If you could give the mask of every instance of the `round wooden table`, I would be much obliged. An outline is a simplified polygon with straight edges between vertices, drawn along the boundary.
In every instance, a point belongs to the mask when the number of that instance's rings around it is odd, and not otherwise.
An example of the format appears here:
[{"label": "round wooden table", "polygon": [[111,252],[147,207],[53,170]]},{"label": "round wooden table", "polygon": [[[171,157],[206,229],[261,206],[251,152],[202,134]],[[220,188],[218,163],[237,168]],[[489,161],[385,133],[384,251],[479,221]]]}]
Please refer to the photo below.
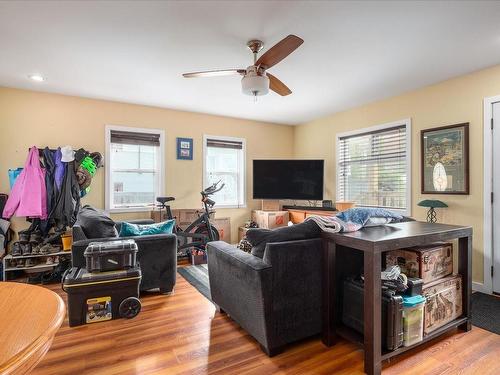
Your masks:
[{"label": "round wooden table", "polygon": [[39,363],[50,347],[55,335],[63,321],[65,314],[65,306],[63,300],[55,293],[42,287],[14,282],[0,282],[0,374],[27,374]]}]

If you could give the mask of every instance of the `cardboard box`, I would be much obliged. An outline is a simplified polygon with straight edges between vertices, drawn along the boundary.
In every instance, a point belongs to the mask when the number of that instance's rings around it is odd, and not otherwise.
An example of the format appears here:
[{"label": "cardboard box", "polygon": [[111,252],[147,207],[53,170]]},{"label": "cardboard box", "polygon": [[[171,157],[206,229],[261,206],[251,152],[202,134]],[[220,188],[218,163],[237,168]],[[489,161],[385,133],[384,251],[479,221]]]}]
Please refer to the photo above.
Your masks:
[{"label": "cardboard box", "polygon": [[262,200],[262,210],[265,211],[279,211],[280,209],[280,201],[278,200]]},{"label": "cardboard box", "polygon": [[247,232],[250,228],[243,227],[239,227],[238,236],[238,243],[243,239],[245,238]]},{"label": "cardboard box", "polygon": [[462,277],[459,275],[454,275],[434,282],[424,286],[422,294],[426,299],[426,303],[424,309],[424,335],[428,334],[459,317],[462,315]]},{"label": "cardboard box", "polygon": [[453,273],[453,245],[450,243],[439,243],[428,246],[416,248],[412,248],[387,252],[385,256],[386,266],[399,265],[403,274],[409,277],[417,277],[423,279],[424,284],[429,283],[449,275]]},{"label": "cardboard box", "polygon": [[254,210],[252,213],[252,221],[256,222],[259,228],[268,229],[273,229],[279,227],[287,226],[289,219],[289,215],[288,211],[271,211]]},{"label": "cardboard box", "polygon": [[219,239],[228,243],[231,243],[231,229],[230,218],[228,217],[224,217],[226,218],[221,218],[211,219],[211,224],[218,230],[219,234]]}]

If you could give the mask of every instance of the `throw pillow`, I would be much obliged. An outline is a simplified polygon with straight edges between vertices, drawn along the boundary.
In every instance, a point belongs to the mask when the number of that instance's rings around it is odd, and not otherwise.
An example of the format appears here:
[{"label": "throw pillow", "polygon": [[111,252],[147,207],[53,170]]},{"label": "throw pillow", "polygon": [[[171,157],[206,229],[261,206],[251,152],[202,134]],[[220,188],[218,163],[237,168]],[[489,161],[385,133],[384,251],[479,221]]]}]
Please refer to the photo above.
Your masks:
[{"label": "throw pillow", "polygon": [[247,239],[252,245],[251,254],[259,258],[263,258],[267,243],[282,242],[318,238],[321,234],[321,230],[315,222],[311,221],[304,221],[306,222],[286,227],[282,227],[271,230],[267,229],[249,229],[246,234]]},{"label": "throw pillow", "polygon": [[172,234],[175,223],[175,220],[168,220],[160,223],[146,224],[140,225],[126,222],[122,222],[119,236],[121,237],[140,236],[144,235],[165,234]]},{"label": "throw pillow", "polygon": [[79,211],[75,225],[79,225],[82,229],[86,237],[90,239],[97,238],[105,238],[116,237],[117,233],[115,227],[115,223],[107,214],[88,205],[84,205]]}]

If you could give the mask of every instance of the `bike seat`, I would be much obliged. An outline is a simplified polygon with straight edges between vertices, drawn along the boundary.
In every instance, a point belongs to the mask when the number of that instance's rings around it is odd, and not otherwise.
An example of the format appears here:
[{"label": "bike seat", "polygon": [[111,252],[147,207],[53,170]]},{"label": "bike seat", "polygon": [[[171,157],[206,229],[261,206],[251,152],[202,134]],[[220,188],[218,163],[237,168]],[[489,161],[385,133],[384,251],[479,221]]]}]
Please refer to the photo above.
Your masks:
[{"label": "bike seat", "polygon": [[164,204],[167,202],[172,201],[176,200],[175,199],[174,197],[157,197],[156,199],[159,203]]}]

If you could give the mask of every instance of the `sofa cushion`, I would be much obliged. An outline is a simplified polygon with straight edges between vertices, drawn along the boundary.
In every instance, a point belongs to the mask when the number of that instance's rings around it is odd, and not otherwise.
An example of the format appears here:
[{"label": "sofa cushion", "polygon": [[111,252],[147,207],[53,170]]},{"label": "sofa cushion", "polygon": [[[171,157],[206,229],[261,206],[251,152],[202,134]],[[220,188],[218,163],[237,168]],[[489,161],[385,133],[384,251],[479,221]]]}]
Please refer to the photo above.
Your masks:
[{"label": "sofa cushion", "polygon": [[104,238],[117,237],[117,232],[115,228],[115,223],[105,212],[96,209],[88,205],[84,205],[80,210],[78,214],[76,225],[79,225],[82,229],[86,237],[90,239],[95,238]]},{"label": "sofa cushion", "polygon": [[120,229],[119,237],[139,236],[143,235],[164,234],[172,234],[175,224],[175,220],[168,220],[163,222],[150,224],[137,224],[126,222],[122,222]]},{"label": "sofa cushion", "polygon": [[266,229],[249,229],[246,234],[247,239],[252,245],[252,249],[251,254],[262,259],[267,243],[283,242],[290,241],[310,239],[319,237],[321,233],[321,230],[315,222],[311,221],[305,221],[305,222],[290,226],[277,228],[272,230]]}]

